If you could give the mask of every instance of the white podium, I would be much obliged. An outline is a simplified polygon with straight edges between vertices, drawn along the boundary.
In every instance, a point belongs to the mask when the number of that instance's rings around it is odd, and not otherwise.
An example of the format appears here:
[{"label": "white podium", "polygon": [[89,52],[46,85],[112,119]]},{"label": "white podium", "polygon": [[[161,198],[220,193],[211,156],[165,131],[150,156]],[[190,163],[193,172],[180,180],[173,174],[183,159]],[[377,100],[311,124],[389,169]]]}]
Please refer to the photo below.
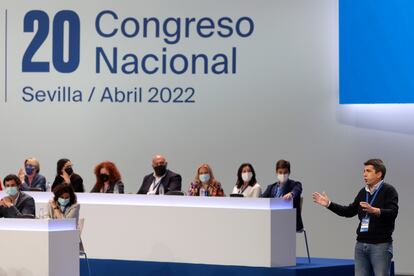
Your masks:
[{"label": "white podium", "polygon": [[75,219],[59,220],[37,219],[8,219],[2,218],[0,221],[0,237],[1,241],[0,254],[0,276],[79,276],[79,233],[76,229],[76,223]]},{"label": "white podium", "polygon": [[[78,201],[81,206],[79,216],[85,218],[85,225],[82,235],[82,240],[89,258],[100,259],[206,264],[251,266],[256,267],[275,267],[296,265],[296,210],[292,208],[292,202],[279,199],[249,198],[171,196],[153,196],[130,194],[100,194],[78,193]],[[52,195],[48,193],[31,193],[35,199],[37,208],[45,207]]]}]

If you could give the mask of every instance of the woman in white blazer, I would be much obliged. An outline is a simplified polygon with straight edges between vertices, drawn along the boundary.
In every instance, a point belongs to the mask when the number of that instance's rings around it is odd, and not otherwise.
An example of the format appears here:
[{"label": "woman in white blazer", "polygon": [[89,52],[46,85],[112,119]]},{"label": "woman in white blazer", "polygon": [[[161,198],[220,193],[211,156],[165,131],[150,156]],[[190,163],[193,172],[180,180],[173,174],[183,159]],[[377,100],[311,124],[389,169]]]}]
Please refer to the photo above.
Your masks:
[{"label": "woman in white blazer", "polygon": [[239,168],[237,174],[237,180],[236,184],[233,189],[232,193],[235,194],[241,194],[245,197],[256,197],[256,198],[260,197],[261,193],[261,188],[259,184],[257,183],[256,176],[253,166],[249,163],[243,163]]}]

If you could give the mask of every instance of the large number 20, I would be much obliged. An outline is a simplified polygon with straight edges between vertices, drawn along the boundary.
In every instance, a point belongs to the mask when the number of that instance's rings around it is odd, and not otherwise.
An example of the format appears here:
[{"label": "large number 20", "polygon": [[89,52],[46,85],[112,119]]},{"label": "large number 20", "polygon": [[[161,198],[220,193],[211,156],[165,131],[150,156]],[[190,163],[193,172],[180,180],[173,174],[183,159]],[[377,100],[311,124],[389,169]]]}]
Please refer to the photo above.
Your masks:
[{"label": "large number 20", "polygon": [[[52,54],[53,66],[58,72],[65,73],[69,73],[75,71],[79,65],[80,57],[80,20],[78,16],[75,12],[68,10],[62,10],[57,13],[53,20]],[[48,61],[33,61],[33,57],[39,49],[46,39],[49,33],[49,17],[44,11],[38,10],[32,10],[27,13],[24,18],[24,32],[34,32],[34,22],[37,21],[37,30],[31,42],[27,48],[23,57],[22,64],[22,72],[49,72],[50,70]],[[67,61],[64,60],[64,31],[65,21],[68,25],[68,54]]]}]

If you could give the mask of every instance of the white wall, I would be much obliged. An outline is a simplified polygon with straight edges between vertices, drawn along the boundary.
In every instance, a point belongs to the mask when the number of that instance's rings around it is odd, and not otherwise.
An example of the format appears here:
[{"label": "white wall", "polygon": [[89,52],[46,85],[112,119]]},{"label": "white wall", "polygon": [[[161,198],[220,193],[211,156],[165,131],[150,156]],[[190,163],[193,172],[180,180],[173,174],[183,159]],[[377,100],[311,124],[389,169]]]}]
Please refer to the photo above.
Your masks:
[{"label": "white wall", "polygon": [[[178,1],[180,5],[173,6],[161,5],[162,1],[152,1],[150,5],[139,2],[140,6],[122,5],[118,7],[111,2],[103,2],[99,7],[82,5],[78,0],[73,5],[83,16],[100,10],[106,5],[125,14],[149,13],[155,9],[160,14],[222,15],[228,13],[238,15],[254,15],[256,26],[253,40],[236,40],[227,44],[219,40],[207,40],[182,47],[215,47],[219,50],[235,42],[241,51],[237,76],[207,76],[158,76],[153,78],[138,76],[92,75],[86,62],[90,48],[83,53],[80,72],[67,76],[51,74],[47,79],[43,74],[24,75],[19,71],[20,56],[31,36],[20,34],[16,40],[10,42],[9,52],[17,48],[15,56],[11,54],[9,62],[9,90],[14,92],[6,105],[2,102],[0,108],[0,127],[3,137],[0,146],[1,175],[16,171],[26,157],[35,156],[41,161],[42,171],[50,181],[53,177],[56,159],[68,156],[74,163],[76,172],[83,176],[88,190],[92,187],[94,180],[92,173],[94,165],[103,160],[113,160],[119,166],[128,192],[136,192],[144,175],[150,172],[151,157],[158,152],[164,154],[169,162],[169,168],[182,174],[185,190],[194,176],[195,169],[202,162],[210,163],[228,195],[235,182],[236,170],[240,163],[247,161],[255,165],[259,183],[265,186],[275,180],[274,171],[275,162],[282,157],[292,162],[292,178],[303,182],[305,199],[303,215],[308,234],[312,257],[352,258],[357,220],[341,218],[312,203],[311,196],[312,191],[324,191],[336,202],[349,204],[363,184],[362,174],[363,162],[372,157],[383,158],[388,170],[386,180],[397,187],[400,197],[400,211],[394,235],[394,251],[397,273],[414,273],[414,268],[410,256],[412,241],[410,234],[413,225],[410,214],[414,211],[410,198],[414,190],[410,183],[414,146],[412,125],[409,120],[414,109],[412,105],[339,106],[338,101],[338,2],[330,0],[279,0],[275,1],[238,1],[237,5],[231,2],[210,1],[206,2]],[[87,88],[92,83],[102,84],[111,82],[129,86],[139,83],[170,85],[195,85],[198,90],[197,103],[192,105],[77,104],[24,104],[18,97],[21,86],[24,81],[51,87],[68,82]],[[9,7],[9,18],[14,14],[22,15],[29,7],[29,3],[14,10]],[[298,255],[306,255],[304,244],[298,240]],[[93,44],[94,36],[83,36],[86,42]],[[4,84],[4,69],[0,68],[0,81]],[[133,50],[138,41],[126,42]],[[21,22],[15,29],[21,33]],[[0,37],[4,37],[4,29],[0,29]],[[4,64],[4,55],[0,55],[1,64]],[[11,5],[11,1],[5,1],[2,5]],[[5,51],[2,43],[0,53]]]}]

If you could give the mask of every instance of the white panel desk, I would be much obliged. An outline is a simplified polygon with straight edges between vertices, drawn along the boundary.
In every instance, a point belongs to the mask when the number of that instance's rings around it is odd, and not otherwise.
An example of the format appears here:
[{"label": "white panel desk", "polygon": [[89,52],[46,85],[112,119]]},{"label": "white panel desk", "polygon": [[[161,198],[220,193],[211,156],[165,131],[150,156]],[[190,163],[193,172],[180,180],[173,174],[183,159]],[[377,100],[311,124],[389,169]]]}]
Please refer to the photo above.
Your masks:
[{"label": "white panel desk", "polygon": [[0,254],[1,265],[0,266],[0,275],[9,276],[79,276],[79,234],[76,228],[76,223],[74,219],[64,220],[30,219],[8,219],[2,218],[0,221],[0,236],[2,241],[1,245]]},{"label": "white panel desk", "polygon": [[[266,267],[290,266],[296,264],[296,211],[292,207],[292,202],[276,199],[226,198],[174,196],[153,196],[129,194],[100,194],[78,193],[78,201],[81,205],[80,215],[85,218],[85,225],[82,236],[83,242],[89,258],[186,263],[193,263]],[[43,208],[51,197],[50,193],[32,192],[38,209]]]}]

